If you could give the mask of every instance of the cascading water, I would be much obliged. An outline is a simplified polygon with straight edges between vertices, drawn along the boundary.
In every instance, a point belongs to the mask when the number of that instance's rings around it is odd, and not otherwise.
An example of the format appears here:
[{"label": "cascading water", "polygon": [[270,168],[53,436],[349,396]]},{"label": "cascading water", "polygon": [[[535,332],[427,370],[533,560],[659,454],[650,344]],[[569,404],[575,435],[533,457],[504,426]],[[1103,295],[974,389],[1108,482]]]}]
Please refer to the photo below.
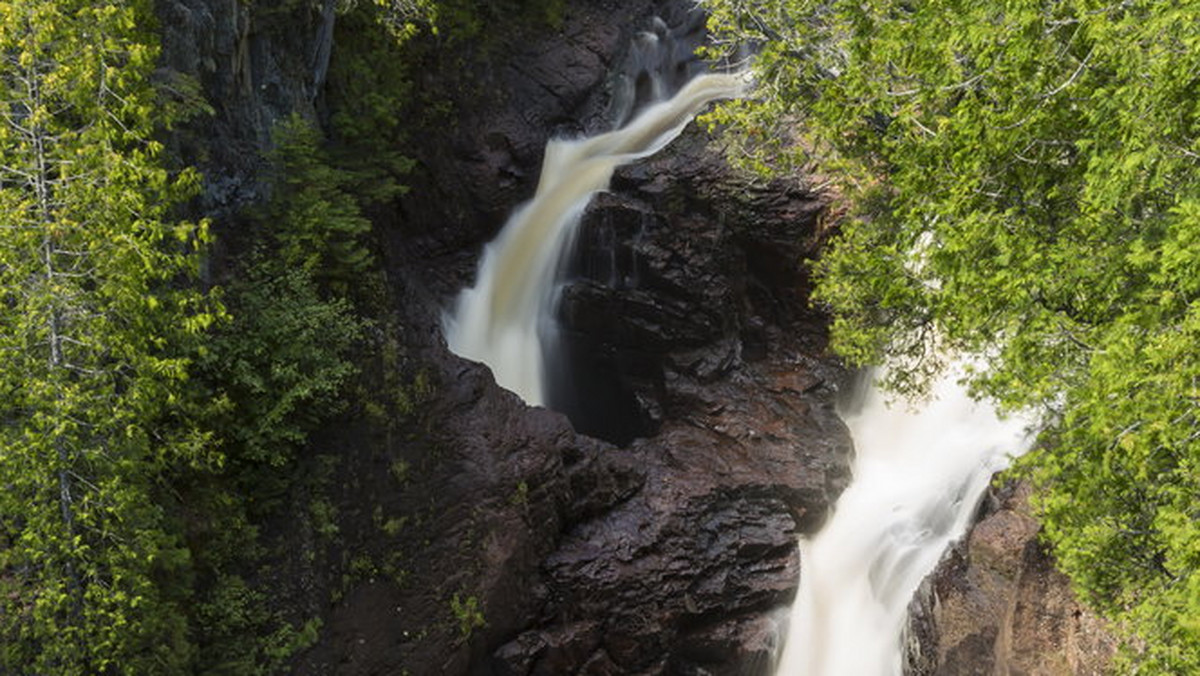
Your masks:
[{"label": "cascading water", "polygon": [[[853,483],[845,490],[825,527],[810,541],[801,541],[802,579],[777,676],[897,676],[902,673],[902,641],[909,602],[923,578],[931,572],[951,542],[963,535],[990,477],[1031,444],[1028,422],[1016,418],[1001,420],[986,405],[973,402],[951,376],[934,386],[930,402],[918,411],[888,406],[874,389],[846,420],[857,447]],[[670,68],[654,52],[668,32],[658,21],[653,32],[641,33],[629,56],[651,79],[636,77],[614,103],[618,121],[636,115],[621,129],[585,139],[550,141],[545,152],[541,176],[534,198],[517,210],[482,255],[475,287],[463,290],[443,324],[450,348],[460,355],[489,364],[498,383],[535,405],[546,404],[545,342],[554,338],[555,277],[591,196],[607,187],[615,167],[653,154],[671,142],[703,107],[713,100],[739,96],[745,81],[736,74],[703,74],[693,77],[670,99],[639,108],[640,99],[663,88],[665,72],[682,79],[692,75],[689,61]]]},{"label": "cascading water", "polygon": [[839,499],[828,522],[810,541],[801,541],[801,582],[777,676],[899,676],[902,672],[902,643],[909,603],[923,579],[931,573],[950,544],[964,534],[992,475],[1028,449],[1033,439],[1030,421],[1015,417],[1000,419],[989,405],[971,400],[953,372],[934,385],[930,400],[917,409],[888,405],[883,395],[871,387],[859,409],[844,416],[856,446],[852,482]]},{"label": "cascading water", "polygon": [[565,251],[569,248],[582,213],[593,194],[606,188],[616,167],[657,152],[675,138],[704,106],[713,100],[736,97],[743,87],[743,77],[729,74],[703,74],[692,79],[670,99],[644,108],[622,129],[579,140],[554,140],[547,145],[539,184],[532,200],[515,211],[499,235],[484,251],[475,287],[464,290],[458,297],[453,314],[445,318],[445,332],[450,348],[459,355],[488,364],[498,383],[533,405],[545,405],[544,340],[553,335],[554,276]]}]

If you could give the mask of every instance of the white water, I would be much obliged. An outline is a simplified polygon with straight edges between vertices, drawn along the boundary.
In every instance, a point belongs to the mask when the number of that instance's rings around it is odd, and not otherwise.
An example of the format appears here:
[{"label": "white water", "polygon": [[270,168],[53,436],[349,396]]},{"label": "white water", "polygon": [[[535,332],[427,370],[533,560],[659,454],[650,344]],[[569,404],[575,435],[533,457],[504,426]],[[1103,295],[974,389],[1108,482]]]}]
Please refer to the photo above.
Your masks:
[{"label": "white water", "polygon": [[[857,448],[853,483],[844,491],[827,525],[810,541],[801,541],[802,579],[777,676],[899,676],[902,672],[902,642],[908,605],[921,580],[931,572],[950,543],[963,535],[991,475],[1027,449],[1032,440],[1022,419],[999,420],[988,406],[972,402],[954,380],[956,373],[934,387],[933,400],[919,410],[886,406],[879,392],[869,391],[861,410],[846,418]],[[499,383],[533,405],[544,405],[544,340],[553,336],[555,277],[588,202],[595,193],[606,188],[617,166],[651,155],[670,143],[704,106],[715,99],[737,97],[745,84],[740,76],[708,73],[694,78],[671,99],[645,108],[624,128],[587,139],[548,143],[539,184],[532,200],[516,210],[482,256],[475,287],[463,290],[443,324],[450,348],[461,356],[487,363]]]},{"label": "white water", "polygon": [[1024,453],[1033,441],[1029,421],[1016,418],[1000,420],[989,405],[972,401],[951,373],[933,387],[933,398],[915,410],[900,403],[888,407],[882,394],[871,387],[860,409],[845,417],[856,446],[852,483],[840,497],[829,520],[811,541],[801,540],[801,582],[777,676],[899,676],[902,672],[902,643],[909,602],[923,579],[930,574],[950,544],[964,534],[993,473],[1007,466],[1010,458]]},{"label": "white water", "polygon": [[715,99],[736,97],[743,87],[743,77],[729,74],[704,74],[693,79],[669,100],[645,108],[631,122],[619,130],[580,140],[553,140],[547,145],[539,184],[532,200],[515,211],[498,236],[484,251],[474,287],[460,293],[453,314],[443,320],[449,346],[456,354],[488,364],[498,383],[533,405],[544,404],[544,380],[543,337],[552,333],[556,269],[570,245],[581,215],[592,195],[607,187],[615,167],[653,154],[672,141],[704,106]]}]

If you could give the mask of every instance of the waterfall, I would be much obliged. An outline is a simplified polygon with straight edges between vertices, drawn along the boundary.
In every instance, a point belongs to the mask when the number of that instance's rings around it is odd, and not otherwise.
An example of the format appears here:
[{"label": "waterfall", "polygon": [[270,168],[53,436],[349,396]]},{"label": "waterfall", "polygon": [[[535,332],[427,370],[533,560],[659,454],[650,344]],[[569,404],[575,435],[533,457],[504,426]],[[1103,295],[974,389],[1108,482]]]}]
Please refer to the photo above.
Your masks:
[{"label": "waterfall", "polygon": [[633,120],[618,130],[579,140],[553,140],[546,147],[541,175],[534,197],[514,212],[496,239],[484,249],[475,286],[460,293],[452,313],[443,319],[449,347],[459,355],[488,364],[499,384],[521,396],[530,405],[545,405],[545,340],[553,339],[555,274],[564,253],[568,250],[584,210],[592,195],[606,188],[615,167],[653,154],[673,140],[702,108],[713,100],[736,97],[743,87],[743,77],[729,74],[702,74],[689,81],[673,97],[642,109]]},{"label": "waterfall", "polygon": [[856,446],[852,483],[841,495],[828,522],[810,541],[801,540],[801,582],[777,676],[899,676],[902,672],[902,643],[909,603],[922,580],[931,573],[950,544],[964,534],[993,473],[1005,467],[1010,458],[1026,451],[1032,443],[1031,422],[1017,417],[1001,419],[988,404],[973,401],[957,381],[961,374],[949,373],[933,386],[930,400],[913,409],[900,404],[889,406],[880,392],[870,388],[859,409],[844,416]]},{"label": "waterfall", "polygon": [[[857,447],[853,481],[840,498],[824,528],[810,541],[800,541],[803,574],[777,676],[899,676],[902,672],[902,641],[909,602],[923,578],[931,572],[951,542],[963,535],[991,476],[1032,443],[1028,420],[999,418],[989,406],[972,401],[953,373],[932,387],[931,400],[918,410],[888,406],[880,392],[870,390],[858,410],[845,417]],[[547,144],[537,190],[531,200],[514,211],[496,239],[484,247],[474,287],[463,290],[443,320],[448,344],[456,354],[488,364],[497,382],[533,405],[546,405],[546,355],[555,335],[556,277],[591,196],[607,188],[615,167],[653,154],[671,142],[703,107],[714,100],[739,96],[745,83],[741,75],[707,73],[692,77],[670,99],[639,107],[639,91],[660,92],[663,73],[690,75],[689,66],[667,68],[654,55],[668,32],[658,23],[654,32],[641,34],[628,59],[650,76],[634,78],[615,102],[618,119],[633,118],[618,130],[579,140],[554,140]]]}]

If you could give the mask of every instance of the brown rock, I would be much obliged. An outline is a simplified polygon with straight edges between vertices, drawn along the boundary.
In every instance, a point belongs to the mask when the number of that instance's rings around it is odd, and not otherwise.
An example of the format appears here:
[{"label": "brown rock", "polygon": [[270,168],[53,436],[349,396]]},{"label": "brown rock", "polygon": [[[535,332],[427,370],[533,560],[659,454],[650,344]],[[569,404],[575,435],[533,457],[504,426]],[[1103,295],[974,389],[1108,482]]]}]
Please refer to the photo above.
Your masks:
[{"label": "brown rock", "polygon": [[[702,133],[690,133],[672,152],[626,169],[587,217],[584,248],[562,305],[566,328],[575,335],[575,381],[610,388],[616,414],[598,420],[624,448],[578,433],[562,414],[527,406],[495,385],[486,369],[448,354],[440,334],[439,312],[471,276],[480,248],[533,189],[547,137],[609,128],[614,116],[614,67],[631,62],[626,49],[634,32],[650,28],[679,40],[684,54],[700,32],[691,0],[570,0],[560,30],[511,36],[492,53],[434,49],[415,70],[430,100],[449,100],[457,112],[445,129],[412,139],[418,166],[394,212],[374,214],[398,322],[403,377],[428,384],[413,410],[382,426],[355,419],[340,421],[317,438],[314,451],[338,459],[328,496],[337,511],[338,544],[299,552],[304,525],[274,524],[283,551],[278,578],[296,581],[273,600],[293,620],[323,619],[320,641],[292,663],[298,675],[752,673],[772,649],[776,610],[790,601],[799,578],[795,536],[813,530],[847,480],[848,438],[831,407],[841,372],[824,353],[823,319],[808,309],[802,260],[816,245],[816,217],[825,204],[797,182],[755,186],[738,184]],[[197,135],[212,139],[204,148],[182,147],[181,157],[207,157],[203,211],[221,220],[262,199],[261,160],[273,122],[297,111],[317,120],[322,96],[308,57],[325,51],[328,32],[315,13],[299,8],[293,26],[254,26],[245,6],[220,0],[168,0],[160,7],[167,29],[164,62],[201,82],[218,111],[198,124]],[[299,492],[286,498],[301,512],[311,497]],[[595,240],[606,226],[613,234],[611,247]],[[679,57],[680,76],[695,65]],[[639,72],[623,73],[636,89]]]},{"label": "brown rock", "polygon": [[[649,674],[750,674],[770,663],[778,609],[790,603],[798,581],[797,535],[814,531],[848,479],[849,439],[832,406],[840,371],[815,358],[824,339],[802,302],[800,258],[810,242],[819,201],[798,187],[781,184],[728,205],[713,196],[730,175],[696,135],[649,162],[626,169],[612,194],[599,199],[585,218],[585,240],[607,227],[614,233],[601,248],[575,262],[580,275],[565,291],[564,316],[569,328],[589,338],[584,348],[615,356],[610,370],[644,407],[656,413],[655,425],[623,448],[609,448],[570,459],[572,514],[556,550],[542,562],[546,604],[527,630],[497,650],[493,657],[499,673],[536,673],[549,645],[560,646],[555,663],[562,673]],[[752,249],[766,263],[752,264],[749,244],[778,236],[788,242]],[[746,359],[745,326],[755,327],[754,359]],[[581,624],[599,628],[602,640],[571,630]],[[585,659],[566,665],[560,656]]]},{"label": "brown rock", "polygon": [[955,546],[919,591],[913,605],[907,673],[917,675],[1093,676],[1104,673],[1115,651],[1115,641],[1103,622],[1074,598],[1068,579],[1054,568],[1053,559],[1037,540],[1039,526],[1028,510],[1028,484],[1008,484],[992,497],[998,507],[981,519],[964,542]]}]

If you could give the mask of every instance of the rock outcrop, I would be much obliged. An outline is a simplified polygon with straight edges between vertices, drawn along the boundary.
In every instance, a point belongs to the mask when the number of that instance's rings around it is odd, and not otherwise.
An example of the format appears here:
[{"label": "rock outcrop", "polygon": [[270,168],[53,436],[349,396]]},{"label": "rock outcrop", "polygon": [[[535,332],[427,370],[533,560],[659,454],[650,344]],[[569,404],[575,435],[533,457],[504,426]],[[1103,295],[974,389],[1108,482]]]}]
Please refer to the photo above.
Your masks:
[{"label": "rock outcrop", "polygon": [[1091,676],[1105,673],[1115,650],[1115,642],[1105,623],[1078,602],[1066,577],[1054,568],[1052,557],[1037,539],[1039,526],[1028,510],[1028,484],[1010,483],[988,495],[981,518],[964,541],[953,547],[913,600],[906,673],[916,676],[988,676],[1005,674],[1039,676]]},{"label": "rock outcrop", "polygon": [[[412,411],[382,428],[364,419],[341,420],[314,439],[314,473],[324,457],[337,459],[327,480],[337,542],[318,547],[304,518],[269,525],[268,534],[285,549],[272,575],[274,603],[297,622],[322,619],[321,640],[294,661],[297,674],[751,673],[771,659],[779,608],[789,603],[799,575],[795,536],[813,529],[847,480],[848,439],[831,406],[840,371],[822,359],[823,322],[807,309],[802,261],[815,248],[822,201],[797,184],[739,185],[700,132],[692,131],[672,153],[624,170],[586,218],[581,251],[562,309],[570,340],[573,388],[560,389],[579,426],[621,442],[621,447],[578,433],[563,414],[528,406],[495,385],[486,369],[449,354],[440,335],[440,310],[470,278],[480,248],[535,186],[546,138],[604,130],[637,108],[651,69],[669,68],[665,81],[681,81],[696,66],[689,55],[703,32],[689,1],[569,2],[559,31],[531,30],[478,53],[427,50],[418,85],[456,110],[451,128],[417,136],[410,151],[420,164],[395,216],[379,219],[382,253],[396,306],[399,365],[416,396]],[[172,139],[177,155],[203,168],[207,187],[196,209],[213,220],[224,247],[237,247],[236,213],[266,197],[261,173],[273,123],[295,112],[319,120],[333,14],[301,4],[271,15],[219,0],[163,0],[164,79],[183,74],[199,82],[215,110]],[[658,62],[635,49],[638,30],[676,45],[674,60]],[[588,422],[589,399],[622,409]],[[302,515],[311,499],[302,486],[288,499]]]},{"label": "rock outcrop", "polygon": [[[612,193],[597,200],[584,222],[584,237],[608,242],[608,248],[586,247],[576,267],[584,272],[564,291],[567,329],[588,337],[575,358],[607,362],[656,432],[571,467],[574,503],[588,508],[570,511],[559,547],[542,562],[546,600],[528,629],[496,651],[499,674],[602,673],[752,673],[769,663],[776,638],[776,610],[791,601],[799,575],[795,537],[814,530],[848,479],[849,444],[844,427],[833,412],[832,397],[840,372],[817,359],[823,334],[806,309],[799,265],[806,242],[812,242],[821,202],[801,190],[779,185],[760,191],[740,186],[741,201],[720,193],[732,178],[695,133],[661,156],[620,172]],[[597,503],[589,491],[595,470],[616,463],[638,488]],[[777,248],[763,242],[777,237]]]},{"label": "rock outcrop", "polygon": [[[564,376],[554,385],[556,406],[571,416],[531,407],[495,385],[486,368],[449,354],[441,337],[440,311],[470,279],[479,250],[534,188],[546,138],[604,130],[635,108],[645,69],[659,67],[636,54],[634,34],[646,30],[690,50],[701,28],[686,0],[568,1],[560,29],[516,34],[485,53],[429,52],[417,84],[458,111],[439,133],[418,135],[411,150],[419,166],[395,214],[376,219],[398,322],[383,339],[399,345],[400,369],[417,394],[411,411],[383,426],[360,419],[343,420],[317,436],[315,450],[340,459],[331,479],[339,542],[307,561],[296,547],[277,574],[276,603],[295,619],[321,618],[321,638],[293,664],[296,674],[754,674],[765,670],[775,647],[780,611],[793,596],[800,571],[794,538],[815,529],[848,479],[849,439],[832,406],[843,372],[825,355],[824,319],[808,309],[804,261],[821,245],[823,201],[798,182],[751,183],[736,176],[695,128],[665,153],[617,172],[612,192],[597,197],[587,215],[562,302]],[[331,49],[334,3],[291,5],[291,13],[257,21],[247,5],[223,0],[162,0],[165,79],[182,72],[199,82],[216,111],[171,139],[177,154],[205,169],[206,190],[196,209],[214,220],[225,247],[235,246],[234,214],[265,197],[260,173],[273,122],[296,112],[316,120]],[[1010,673],[1040,673],[1031,651],[1051,654],[1039,640],[1094,645],[1089,621],[1071,605],[1019,513],[1005,507],[985,520],[928,585],[917,637],[916,673],[979,673],[961,665],[1010,665]],[[303,522],[271,526],[285,544],[309,538]],[[1032,624],[1044,594],[1055,612]]]},{"label": "rock outcrop", "polygon": [[[427,561],[397,600],[391,636],[411,636],[368,658],[329,655],[320,665],[344,665],[338,673],[448,673],[553,674],[760,673],[773,656],[779,611],[794,595],[799,569],[795,538],[818,527],[830,503],[848,480],[849,441],[832,405],[842,372],[823,357],[823,321],[808,309],[803,261],[817,244],[822,201],[796,184],[740,185],[701,132],[693,130],[662,156],[619,171],[612,191],[598,198],[584,220],[580,251],[562,306],[571,374],[560,382],[578,424],[619,442],[619,446],[575,434],[562,415],[528,408],[490,382],[483,370],[446,353],[428,316],[423,360],[435,365],[438,394],[426,440],[444,454],[410,490],[433,499],[447,520],[431,531],[420,558]],[[462,254],[433,235],[393,239],[392,270],[406,271],[407,289],[447,301],[456,286],[445,282],[447,274],[463,274]],[[477,598],[484,625],[466,632],[445,618],[454,599]],[[452,537],[468,513],[463,501],[471,505],[475,537]],[[601,403],[609,417],[579,416],[589,403]],[[496,169],[492,182],[519,172]],[[340,645],[355,645],[350,631]],[[520,172],[536,178],[536,165]]]},{"label": "rock outcrop", "polygon": [[[351,593],[332,610],[325,640],[301,660],[301,673],[447,673],[555,674],[756,673],[771,660],[779,609],[791,600],[798,580],[796,535],[813,530],[848,479],[849,440],[832,407],[841,371],[824,357],[823,319],[809,311],[803,262],[818,244],[823,201],[798,183],[741,183],[696,129],[663,155],[623,170],[588,212],[562,309],[572,374],[560,383],[560,400],[581,426],[620,445],[578,434],[561,414],[527,407],[491,382],[486,370],[447,353],[439,336],[439,311],[470,278],[479,249],[535,185],[544,143],[549,134],[580,133],[609,125],[620,81],[614,74],[635,29],[665,30],[684,37],[698,27],[684,3],[572,3],[561,32],[522,44],[510,61],[463,75],[486,103],[465,107],[453,134],[420,142],[421,170],[388,241],[388,269],[403,301],[406,346],[427,369],[434,394],[413,441],[392,443],[387,454],[411,467],[411,479],[387,509],[426,515],[397,545],[412,549],[402,586],[380,579]],[[610,410],[607,419],[580,415],[591,400]]]}]

